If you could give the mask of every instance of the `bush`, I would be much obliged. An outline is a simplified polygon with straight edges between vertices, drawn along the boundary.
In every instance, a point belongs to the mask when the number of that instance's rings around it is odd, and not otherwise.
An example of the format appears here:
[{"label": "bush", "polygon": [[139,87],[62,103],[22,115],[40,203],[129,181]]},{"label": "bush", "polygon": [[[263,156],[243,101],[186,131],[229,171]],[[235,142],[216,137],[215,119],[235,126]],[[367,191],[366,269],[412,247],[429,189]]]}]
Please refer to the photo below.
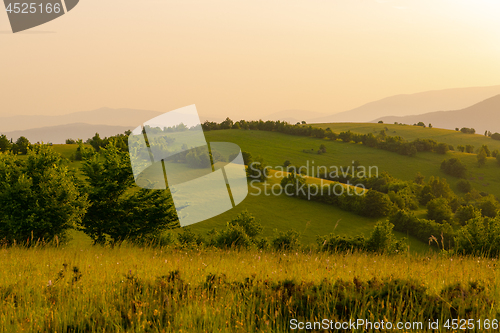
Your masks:
[{"label": "bush", "polygon": [[261,223],[257,222],[254,216],[250,214],[247,209],[239,214],[233,219],[229,223],[229,225],[234,226],[238,225],[242,227],[245,232],[250,238],[254,238],[262,232],[263,228]]},{"label": "bush", "polygon": [[345,236],[340,236],[332,233],[326,236],[317,236],[316,240],[318,247],[319,251],[334,253],[339,252],[348,252],[361,251],[366,249],[366,241],[365,237],[361,235],[356,237],[348,238]]},{"label": "bush", "polygon": [[447,222],[449,223],[452,221],[453,213],[451,208],[447,200],[443,198],[437,198],[430,201],[426,206],[428,211],[427,214],[427,218],[435,221],[439,223],[443,223]]},{"label": "bush", "polygon": [[457,158],[452,158],[448,160],[444,160],[441,165],[441,171],[442,169],[445,173],[456,177],[463,178],[465,177],[467,173],[467,169],[465,165]]},{"label": "bush", "polygon": [[440,154],[446,154],[449,150],[449,145],[445,143],[439,143],[436,148],[436,152]]},{"label": "bush", "polygon": [[467,193],[471,191],[472,190],[472,186],[470,182],[464,179],[462,179],[457,182],[457,187],[460,192]]},{"label": "bush", "polygon": [[464,254],[480,256],[498,257],[500,253],[500,219],[498,218],[493,219],[491,218],[475,217],[467,222],[467,224],[458,231],[456,239],[456,251],[460,254]]},{"label": "bush", "polygon": [[50,147],[43,145],[36,145],[29,151],[26,159],[10,154],[0,154],[0,239],[11,245],[14,241],[23,242],[29,239],[51,241],[56,237],[60,240],[64,240],[67,230],[80,223],[88,206],[87,196],[81,194],[75,184],[76,176],[64,166],[61,156],[53,151]]},{"label": "bush", "polygon": [[221,248],[229,248],[233,247],[240,248],[247,248],[252,245],[252,241],[250,237],[245,233],[245,228],[237,224],[228,224],[227,228],[226,228],[216,236],[215,241],[215,246]]},{"label": "bush", "polygon": [[177,239],[179,243],[182,247],[186,247],[199,246],[203,243],[204,243],[204,240],[202,236],[193,232],[189,227],[186,227],[182,228],[182,232],[177,233]]},{"label": "bush", "polygon": [[272,247],[277,251],[282,251],[295,250],[300,247],[299,237],[299,233],[294,230],[289,230],[285,232],[279,231],[275,237],[271,241]]},{"label": "bush", "polygon": [[374,190],[369,190],[364,198],[364,215],[371,217],[379,217],[388,216],[394,209],[394,205],[387,194],[382,193]]},{"label": "bush", "polygon": [[465,225],[467,221],[474,218],[481,217],[481,211],[473,206],[474,205],[465,205],[467,206],[462,206],[458,208],[455,214],[455,218],[461,225]]},{"label": "bush", "polygon": [[403,242],[396,240],[392,231],[395,225],[386,220],[377,222],[374,228],[369,239],[366,242],[366,246],[367,250],[375,252],[384,253],[388,253],[403,252],[405,248]]}]

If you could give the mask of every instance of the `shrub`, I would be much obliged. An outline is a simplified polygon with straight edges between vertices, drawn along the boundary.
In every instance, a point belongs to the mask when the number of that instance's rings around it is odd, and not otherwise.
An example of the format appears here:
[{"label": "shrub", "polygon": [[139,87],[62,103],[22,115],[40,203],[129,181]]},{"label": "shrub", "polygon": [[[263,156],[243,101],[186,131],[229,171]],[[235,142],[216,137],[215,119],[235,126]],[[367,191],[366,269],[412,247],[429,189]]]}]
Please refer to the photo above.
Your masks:
[{"label": "shrub", "polygon": [[374,190],[369,190],[364,198],[364,215],[371,217],[377,217],[388,216],[394,209],[394,205],[387,194],[382,193]]},{"label": "shrub", "polygon": [[182,228],[182,232],[177,233],[177,239],[180,245],[184,247],[198,246],[205,242],[202,236],[193,232],[189,227],[186,227]]},{"label": "shrub", "polygon": [[439,223],[443,223],[447,222],[449,223],[452,221],[453,213],[451,208],[447,200],[443,198],[437,198],[430,201],[426,206],[428,211],[427,214],[427,218],[435,221]]},{"label": "shrub", "polygon": [[340,236],[332,233],[326,236],[317,236],[316,240],[318,247],[319,251],[335,253],[338,252],[352,252],[358,250],[366,250],[366,241],[365,237],[361,235],[359,236],[348,238],[345,236]]},{"label": "shrub", "polygon": [[232,247],[241,248],[249,248],[252,244],[251,238],[245,233],[245,228],[237,224],[228,224],[227,228],[223,229],[215,238],[215,245],[220,248],[228,248]]},{"label": "shrub", "polygon": [[465,205],[467,206],[462,206],[458,208],[455,214],[455,218],[461,225],[465,225],[468,220],[478,217],[481,217],[481,211],[473,206],[474,205]]},{"label": "shrub", "polygon": [[442,170],[447,174],[457,177],[461,178],[465,177],[467,173],[467,169],[465,165],[457,158],[450,158],[452,159],[444,160],[441,165],[441,170]]},{"label": "shrub", "polygon": [[294,230],[289,230],[285,232],[281,231],[280,230],[277,234],[271,241],[272,247],[277,251],[282,251],[293,250],[297,249],[300,245],[299,237],[299,233]]},{"label": "shrub", "polygon": [[261,224],[256,220],[254,216],[250,214],[247,209],[239,214],[233,219],[229,223],[229,225],[234,226],[238,225],[242,227],[245,232],[250,238],[254,238],[262,232],[263,228]]},{"label": "shrub", "polygon": [[403,242],[396,240],[392,231],[395,225],[386,220],[377,222],[374,228],[369,239],[366,242],[366,248],[370,251],[384,253],[388,253],[401,252],[404,250],[404,246]]},{"label": "shrub", "polygon": [[449,145],[445,143],[439,143],[436,148],[436,152],[440,154],[446,154],[449,150]]},{"label": "shrub", "polygon": [[471,191],[472,190],[472,186],[470,182],[464,179],[462,179],[457,182],[457,187],[460,192],[467,193]]},{"label": "shrub", "polygon": [[466,222],[468,223],[457,232],[456,243],[456,251],[460,254],[465,254],[482,256],[497,257],[500,253],[500,219],[498,218],[493,219],[486,217],[476,217]]}]

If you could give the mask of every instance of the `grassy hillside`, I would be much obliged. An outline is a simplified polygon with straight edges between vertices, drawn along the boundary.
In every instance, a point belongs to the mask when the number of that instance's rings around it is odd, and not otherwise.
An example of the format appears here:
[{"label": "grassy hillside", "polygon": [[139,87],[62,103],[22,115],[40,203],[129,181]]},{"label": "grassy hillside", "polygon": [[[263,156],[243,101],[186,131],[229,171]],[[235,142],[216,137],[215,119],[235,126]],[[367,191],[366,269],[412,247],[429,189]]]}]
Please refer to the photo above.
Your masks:
[{"label": "grassy hillside", "polygon": [[[494,159],[490,159],[485,167],[478,169],[475,155],[453,152],[442,155],[431,153],[419,153],[413,158],[357,144],[288,135],[279,133],[259,131],[232,130],[208,131],[205,136],[209,142],[225,141],[237,143],[244,151],[248,151],[254,156],[261,155],[269,165],[274,167],[282,165],[285,160],[289,160],[296,166],[306,165],[309,160],[309,166],[350,166],[353,160],[359,160],[363,166],[376,166],[379,172],[385,171],[398,178],[411,181],[419,171],[427,177],[438,176],[447,179],[453,189],[457,190],[455,185],[458,179],[444,174],[440,169],[441,162],[446,158],[457,156],[468,166],[470,173],[469,179],[476,189],[494,194],[500,197],[500,170]],[[284,230],[291,228],[301,232],[303,244],[314,244],[317,235],[324,235],[334,232],[341,235],[354,236],[361,234],[368,236],[377,220],[359,216],[328,205],[283,196],[265,195],[263,186],[250,187],[250,194],[238,207],[223,214],[192,226],[195,232],[205,233],[214,228],[221,228],[241,211],[246,209],[257,217],[264,225],[264,235],[272,236],[275,229]],[[444,135],[448,138],[469,138],[477,140],[478,144],[485,141],[490,142],[495,140],[476,135],[471,135],[436,129],[424,129],[419,127],[394,125],[417,137],[424,132],[429,136],[420,136],[446,141],[438,137]],[[353,124],[329,124],[331,128],[341,126],[333,130],[340,132],[344,130],[358,131],[361,125]],[[67,157],[76,149],[76,145],[54,145],[54,149]],[[422,253],[429,249],[428,245],[410,238],[411,250]],[[322,155],[305,153],[304,149],[318,149],[320,144],[325,144],[328,152]],[[371,126],[384,128],[385,124],[364,124],[366,130]],[[78,167],[81,163],[73,162],[71,167]],[[279,181],[271,178],[270,183]],[[397,233],[398,237],[407,236]],[[418,213],[423,217],[423,211]]]},{"label": "grassy hillside", "polygon": [[418,126],[389,124],[367,123],[325,123],[321,124],[310,124],[314,127],[325,128],[330,128],[333,132],[338,133],[350,130],[351,132],[364,134],[373,133],[375,134],[386,128],[387,135],[392,136],[400,136],[411,142],[418,138],[422,138],[433,139],[439,142],[444,142],[454,146],[470,144],[478,148],[485,144],[489,146],[490,150],[496,149],[500,150],[500,141],[485,137],[482,133],[471,135],[451,130],[436,128],[425,128]]},{"label": "grassy hillside", "polygon": [[[363,146],[365,145],[288,135],[274,132],[235,130],[221,130],[206,132],[207,141],[225,141],[237,143],[245,151],[251,152],[253,156],[261,155],[270,166],[281,166],[287,159],[297,166],[306,165],[309,160],[309,166],[347,166],[352,165],[352,161],[356,160],[366,167],[373,166],[378,167],[379,172],[385,171],[397,178],[405,180],[413,180],[418,171],[428,178],[432,176],[437,176],[446,179],[455,192],[458,178],[447,175],[440,170],[441,163],[445,158],[458,157],[467,166],[470,173],[469,179],[477,190],[488,192],[500,197],[500,170],[494,158],[489,158],[485,167],[479,168],[475,154],[449,152],[445,155],[427,152],[418,154],[413,157],[403,156],[395,153]],[[436,138],[438,134],[432,135],[434,133],[448,132],[449,137],[462,136],[484,142],[492,143],[500,142],[487,138],[475,135],[469,135],[436,129],[419,129],[428,132],[430,136],[420,136],[424,138]],[[327,153],[322,155],[303,153],[304,149],[318,149],[321,143],[327,147]],[[413,130],[413,126],[399,126],[403,128]],[[350,128],[345,126],[344,131]],[[373,125],[385,125],[383,124],[369,124]],[[492,149],[496,146],[489,145]],[[353,126],[352,131],[357,128]],[[338,124],[328,124],[333,126]]]}]

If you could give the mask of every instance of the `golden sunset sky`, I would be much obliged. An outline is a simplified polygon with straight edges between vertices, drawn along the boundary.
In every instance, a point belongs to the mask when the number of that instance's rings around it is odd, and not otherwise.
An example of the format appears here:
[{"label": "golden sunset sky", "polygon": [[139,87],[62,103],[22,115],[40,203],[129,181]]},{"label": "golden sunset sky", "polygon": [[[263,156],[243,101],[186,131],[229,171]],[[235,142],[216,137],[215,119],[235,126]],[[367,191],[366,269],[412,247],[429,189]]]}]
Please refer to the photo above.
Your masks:
[{"label": "golden sunset sky", "polygon": [[452,88],[496,85],[500,84],[500,0],[197,0],[80,0],[79,5],[63,17],[23,33],[11,34],[6,11],[0,12],[0,116],[27,114],[56,115],[105,107],[146,109],[165,112],[195,103],[201,115],[249,118],[289,109],[298,109],[328,113],[342,112],[374,100],[397,94]]}]

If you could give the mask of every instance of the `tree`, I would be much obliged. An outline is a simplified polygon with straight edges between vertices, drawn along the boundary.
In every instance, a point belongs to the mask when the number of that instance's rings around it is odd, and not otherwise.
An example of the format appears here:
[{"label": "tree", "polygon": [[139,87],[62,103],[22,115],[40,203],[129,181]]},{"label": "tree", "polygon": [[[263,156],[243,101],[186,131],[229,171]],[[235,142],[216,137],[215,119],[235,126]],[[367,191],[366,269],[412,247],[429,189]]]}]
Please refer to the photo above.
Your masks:
[{"label": "tree", "polygon": [[257,221],[255,217],[246,210],[245,210],[239,214],[233,219],[229,223],[229,225],[237,225],[241,226],[249,237],[253,239],[261,233],[263,229],[262,224]]},{"label": "tree", "polygon": [[64,240],[68,229],[72,228],[81,221],[88,206],[87,196],[81,194],[75,184],[76,176],[64,166],[61,156],[45,145],[36,145],[28,153],[27,158],[21,158],[11,154],[0,154],[0,244],[2,240],[10,245],[15,241],[20,243],[29,239],[51,241],[57,236],[59,240]]},{"label": "tree", "polygon": [[470,145],[466,145],[465,148],[465,152],[468,153],[473,153],[474,151],[474,146]]},{"label": "tree", "polygon": [[447,200],[443,198],[437,198],[430,201],[426,206],[428,211],[427,214],[427,218],[435,221],[439,223],[451,222],[453,217],[453,213],[451,208]]},{"label": "tree", "polygon": [[247,176],[249,178],[252,180],[256,180],[260,182],[264,182],[268,177],[268,168],[261,157],[259,156],[253,160],[248,166],[246,170]]},{"label": "tree", "polygon": [[78,142],[73,139],[66,139],[65,143],[68,144],[75,144]]},{"label": "tree", "polygon": [[471,191],[472,190],[472,186],[470,182],[468,180],[462,179],[457,182],[457,186],[458,190],[464,193],[467,193]]},{"label": "tree", "polygon": [[15,143],[12,147],[12,150],[14,154],[19,154],[26,155],[31,145],[29,140],[26,137],[22,136],[18,138]]},{"label": "tree", "polygon": [[419,172],[417,172],[417,176],[416,174],[414,181],[416,184],[423,185],[424,183],[425,176],[423,175]]},{"label": "tree", "polygon": [[12,145],[11,143],[6,136],[7,135],[1,135],[0,138],[0,152],[5,152],[10,150]]},{"label": "tree", "polygon": [[379,217],[388,216],[392,212],[395,207],[387,194],[379,192],[375,190],[369,190],[365,196],[364,201],[364,207],[363,212],[365,216],[374,217]]},{"label": "tree", "polygon": [[81,171],[87,178],[87,185],[83,188],[87,194],[91,204],[84,218],[79,227],[93,240],[94,244],[104,244],[108,242],[112,244],[128,239],[133,240],[139,240],[148,236],[157,234],[166,229],[178,226],[178,220],[169,190],[148,190],[142,189],[133,192],[129,191],[134,183],[134,179],[132,174],[128,155],[116,147],[113,139],[105,148],[101,148],[101,153],[85,157]]},{"label": "tree", "polygon": [[322,153],[326,153],[327,149],[325,145],[323,144],[321,144],[319,148],[319,152]]},{"label": "tree", "polygon": [[463,152],[465,151],[465,147],[462,145],[458,145],[457,148],[458,151]]},{"label": "tree", "polygon": [[441,168],[445,173],[453,176],[462,178],[466,176],[467,172],[467,169],[465,165],[457,158],[450,158],[452,159],[444,160],[441,165]]},{"label": "tree", "polygon": [[436,148],[436,152],[440,154],[446,154],[449,150],[449,145],[445,143],[439,143]]},{"label": "tree", "polygon": [[485,150],[483,149],[481,149],[479,153],[477,155],[477,159],[479,167],[481,167],[485,165],[487,160],[487,154]]},{"label": "tree", "polygon": [[481,199],[480,203],[478,204],[478,208],[480,209],[483,216],[488,217],[495,217],[497,216],[500,209],[500,205],[499,203],[493,195],[489,195]]},{"label": "tree", "polygon": [[455,214],[455,218],[461,225],[465,225],[467,221],[474,218],[481,217],[481,211],[473,206],[474,205],[465,205],[467,206],[462,206],[458,208]]},{"label": "tree", "polygon": [[500,140],[500,133],[497,133],[497,132],[491,135],[492,140],[493,139],[496,140]]}]

